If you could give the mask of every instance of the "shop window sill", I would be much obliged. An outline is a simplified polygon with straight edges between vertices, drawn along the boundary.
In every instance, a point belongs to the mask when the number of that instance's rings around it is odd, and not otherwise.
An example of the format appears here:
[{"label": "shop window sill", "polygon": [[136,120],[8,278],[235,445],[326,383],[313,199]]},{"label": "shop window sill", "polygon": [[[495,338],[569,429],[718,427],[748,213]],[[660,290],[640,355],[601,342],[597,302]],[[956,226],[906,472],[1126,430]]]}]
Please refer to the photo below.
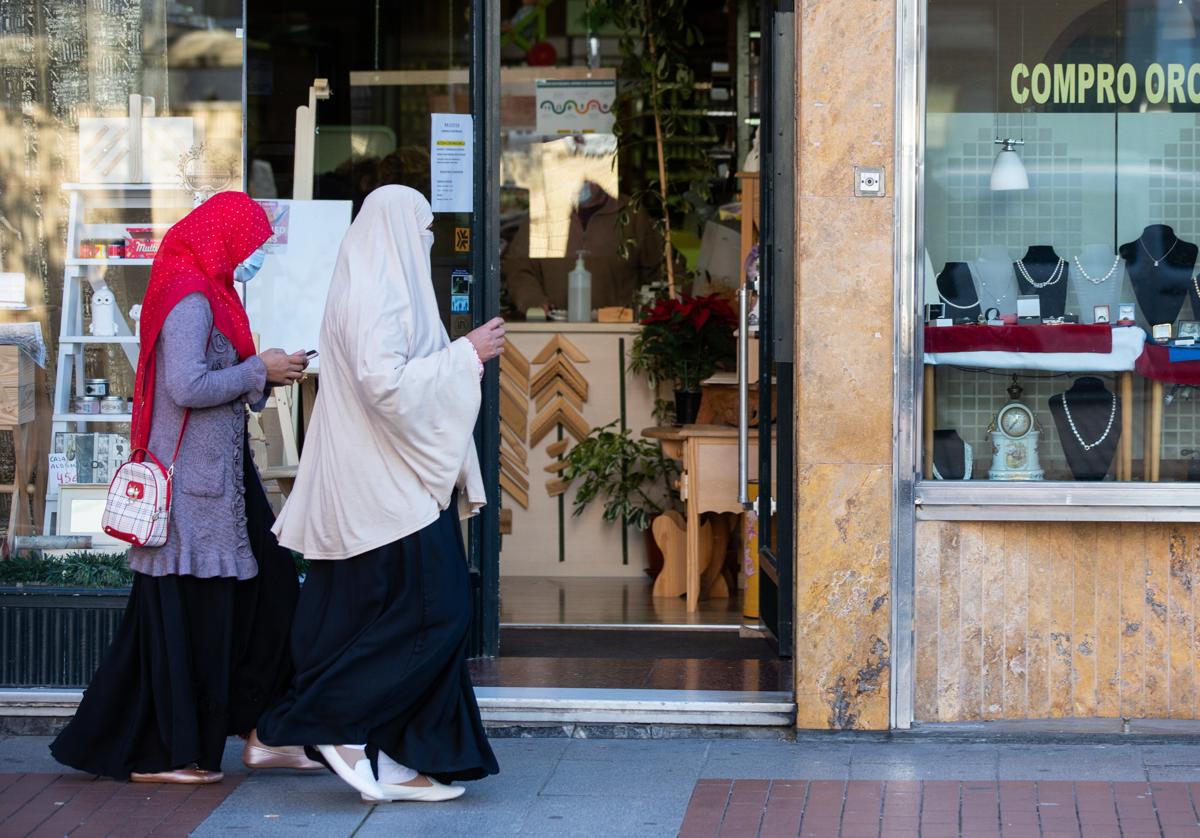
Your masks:
[{"label": "shop window sill", "polygon": [[914,501],[918,520],[969,521],[1073,521],[1200,522],[1200,484],[1166,483],[1109,482],[1094,484],[1071,482],[1010,483],[942,481],[922,481],[915,486]]}]

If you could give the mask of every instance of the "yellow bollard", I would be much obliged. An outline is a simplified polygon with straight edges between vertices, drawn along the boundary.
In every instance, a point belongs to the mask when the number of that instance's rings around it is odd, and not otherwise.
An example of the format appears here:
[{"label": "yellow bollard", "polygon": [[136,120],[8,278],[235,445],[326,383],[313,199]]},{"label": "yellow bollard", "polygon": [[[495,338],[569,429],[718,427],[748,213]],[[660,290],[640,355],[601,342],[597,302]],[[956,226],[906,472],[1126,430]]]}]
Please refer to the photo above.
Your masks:
[{"label": "yellow bollard", "polygon": [[[744,625],[757,626],[760,621],[759,590],[759,545],[757,512],[747,509],[743,514],[743,540],[743,555],[742,568],[746,581],[743,602],[743,615]],[[752,502],[758,499],[758,483],[751,482],[748,486],[749,497]]]}]

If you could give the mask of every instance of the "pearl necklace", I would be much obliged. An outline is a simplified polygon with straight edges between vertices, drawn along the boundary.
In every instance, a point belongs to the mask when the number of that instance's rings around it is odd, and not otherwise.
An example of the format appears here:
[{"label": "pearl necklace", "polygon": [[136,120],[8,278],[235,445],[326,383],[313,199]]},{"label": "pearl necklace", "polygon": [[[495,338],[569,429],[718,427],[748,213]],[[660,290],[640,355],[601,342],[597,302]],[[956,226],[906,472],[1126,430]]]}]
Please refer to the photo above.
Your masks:
[{"label": "pearl necklace", "polygon": [[1059,258],[1057,265],[1046,281],[1040,283],[1034,280],[1028,271],[1022,260],[1018,260],[1015,264],[1019,273],[1026,282],[1035,289],[1041,289],[1058,283],[1064,277],[1067,264],[1065,260]]},{"label": "pearl necklace", "polygon": [[1062,400],[1065,415],[1072,433],[1085,452],[1097,447],[1102,444],[1109,434],[1114,423],[1118,405],[1117,396],[1112,393],[1112,406],[1107,425],[1103,433],[1094,443],[1088,444],[1083,440],[1073,420],[1067,400],[1067,394],[1063,393]]},{"label": "pearl necklace", "polygon": [[[984,273],[981,269],[978,274],[980,289],[985,292],[995,300],[998,305],[1009,299],[1009,294],[995,294],[989,286],[988,280],[984,277]],[[978,262],[982,265],[989,261],[981,257]],[[1006,262],[1000,264],[1008,264]],[[982,306],[982,301],[979,302]]]},{"label": "pearl necklace", "polygon": [[1117,255],[1112,266],[1106,274],[1101,279],[1096,279],[1089,275],[1083,266],[1078,256],[1074,256],[1074,262],[1081,275],[1089,282],[1096,286],[1104,283],[1112,277],[1122,259],[1121,255]]},{"label": "pearl necklace", "polygon": [[1138,241],[1142,248],[1153,262],[1153,267],[1158,268],[1160,262],[1166,259],[1174,249],[1179,242],[1178,237],[1163,255],[1157,259],[1153,256],[1144,243],[1141,237],[1139,237]]},{"label": "pearl necklace", "polygon": [[1198,281],[1198,277],[1200,277],[1200,273],[1196,275],[1193,275],[1192,280],[1193,287],[1195,290],[1198,298],[1200,298],[1200,281]]}]

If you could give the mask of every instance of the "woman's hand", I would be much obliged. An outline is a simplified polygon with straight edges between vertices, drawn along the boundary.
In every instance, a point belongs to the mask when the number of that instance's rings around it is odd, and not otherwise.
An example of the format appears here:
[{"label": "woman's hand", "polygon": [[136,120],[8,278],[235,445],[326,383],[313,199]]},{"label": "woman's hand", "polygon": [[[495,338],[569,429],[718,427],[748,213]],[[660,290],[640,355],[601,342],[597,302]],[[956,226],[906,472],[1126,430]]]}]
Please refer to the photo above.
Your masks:
[{"label": "woman's hand", "polygon": [[273,348],[263,352],[258,356],[266,368],[268,385],[274,387],[288,385],[300,379],[308,365],[308,361],[303,350],[289,355],[281,349]]},{"label": "woman's hand", "polygon": [[467,334],[466,338],[472,343],[481,362],[486,363],[501,354],[505,345],[505,325],[502,318],[497,317]]}]

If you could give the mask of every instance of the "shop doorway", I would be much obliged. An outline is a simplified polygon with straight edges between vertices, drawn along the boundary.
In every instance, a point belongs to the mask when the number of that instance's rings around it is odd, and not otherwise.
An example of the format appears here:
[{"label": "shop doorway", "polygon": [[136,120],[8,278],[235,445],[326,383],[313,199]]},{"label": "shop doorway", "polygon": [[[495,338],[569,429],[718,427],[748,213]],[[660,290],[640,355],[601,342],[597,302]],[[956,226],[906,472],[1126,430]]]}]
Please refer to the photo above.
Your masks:
[{"label": "shop doorway", "polygon": [[[716,397],[702,428],[670,428],[669,385],[654,391],[630,365],[639,329],[622,310],[652,305],[654,293],[638,291],[664,275],[663,221],[652,196],[659,178],[652,121],[615,130],[635,68],[620,17],[589,16],[599,4],[572,0],[468,0],[388,6],[252,0],[248,6],[248,159],[272,169],[280,196],[292,190],[294,110],[314,78],[327,78],[333,97],[317,105],[313,197],[360,200],[384,182],[408,184],[434,199],[434,276],[452,337],[498,313],[510,320],[512,353],[488,374],[477,440],[489,487],[500,501],[469,525],[470,558],[475,586],[477,678],[483,685],[791,691],[792,633],[791,359],[793,34],[791,13],[759,0],[693,0],[697,40],[687,48],[694,86],[661,122],[668,177],[690,186],[671,193],[672,266],[677,290],[696,295],[724,294],[737,311],[737,290],[747,273],[761,277],[756,293],[747,297],[746,316],[757,321],[744,348],[747,412],[740,427],[738,369],[718,371],[706,387]],[[651,457],[627,506],[605,515],[615,487],[628,486],[628,456]],[[581,270],[590,275],[594,312],[570,312],[569,289]],[[647,536],[635,524],[674,507],[673,526]],[[580,489],[614,466],[622,473],[580,506]],[[571,453],[599,433],[608,434],[586,459]],[[698,576],[687,593],[688,528]],[[757,523],[741,513],[756,502]]]}]

